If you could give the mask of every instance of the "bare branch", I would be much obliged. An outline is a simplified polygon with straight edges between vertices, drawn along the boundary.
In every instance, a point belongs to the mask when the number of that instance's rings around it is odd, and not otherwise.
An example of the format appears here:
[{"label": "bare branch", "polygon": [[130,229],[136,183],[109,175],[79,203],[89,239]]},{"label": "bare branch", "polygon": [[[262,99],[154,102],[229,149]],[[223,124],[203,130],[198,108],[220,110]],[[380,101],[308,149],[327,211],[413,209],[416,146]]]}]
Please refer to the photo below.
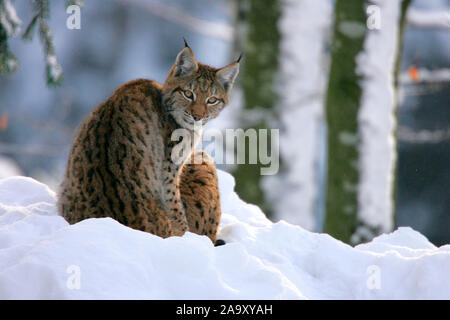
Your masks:
[{"label": "bare branch", "polygon": [[450,29],[450,10],[421,10],[412,8],[408,10],[407,19],[408,24],[412,26],[424,28],[437,28]]},{"label": "bare branch", "polygon": [[444,130],[435,130],[431,131],[429,130],[425,130],[415,131],[410,128],[403,126],[399,126],[398,131],[398,139],[403,142],[414,143],[439,143],[450,140],[450,129]]},{"label": "bare branch", "polygon": [[64,148],[63,146],[59,147],[55,147],[44,145],[24,145],[4,143],[0,143],[0,154],[15,154],[24,155],[37,156],[56,157],[60,156]]},{"label": "bare branch", "polygon": [[447,68],[432,70],[421,68],[419,69],[415,69],[413,76],[410,71],[405,71],[400,74],[399,79],[400,83],[403,84],[426,83],[431,83],[450,82],[450,69]]},{"label": "bare branch", "polygon": [[212,22],[201,19],[188,14],[187,12],[174,6],[170,6],[159,1],[148,0],[144,1],[134,0],[115,0],[119,2],[134,5],[146,10],[153,15],[157,16],[166,20],[180,25],[200,34],[210,37],[226,41],[232,41],[233,29],[229,24],[218,22]]}]

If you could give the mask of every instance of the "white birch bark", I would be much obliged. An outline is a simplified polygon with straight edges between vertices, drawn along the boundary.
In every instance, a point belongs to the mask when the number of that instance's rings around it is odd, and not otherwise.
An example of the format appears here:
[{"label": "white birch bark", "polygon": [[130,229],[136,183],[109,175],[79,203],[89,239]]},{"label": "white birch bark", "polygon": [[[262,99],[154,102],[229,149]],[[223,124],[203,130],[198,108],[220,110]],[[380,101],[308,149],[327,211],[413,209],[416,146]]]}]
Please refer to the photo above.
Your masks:
[{"label": "white birch bark", "polygon": [[381,26],[379,30],[368,30],[366,36],[364,44],[364,51],[357,57],[357,71],[363,78],[361,85],[362,91],[361,104],[358,116],[358,124],[360,141],[359,146],[359,166],[360,174],[358,190],[358,216],[359,226],[350,241],[357,244],[361,239],[370,239],[377,234],[391,231],[393,227],[393,174],[396,157],[396,145],[394,137],[394,131],[396,126],[395,109],[394,82],[393,76],[397,47],[397,41],[400,13],[400,0],[373,0],[372,3],[380,7]]},{"label": "white birch bark", "polygon": [[332,1],[307,1],[287,0],[282,2],[282,15],[280,19],[279,29],[281,33],[280,54],[279,60],[280,68],[278,94],[280,99],[278,106],[280,121],[280,155],[282,159],[283,172],[275,176],[267,177],[264,182],[264,187],[267,195],[272,197],[275,220],[282,219],[301,226],[309,230],[313,230],[317,228],[315,215],[318,192],[318,160],[323,139],[322,132],[324,122],[324,93],[326,89],[327,71],[328,62],[326,58],[325,50],[326,40],[329,36],[332,20]]}]

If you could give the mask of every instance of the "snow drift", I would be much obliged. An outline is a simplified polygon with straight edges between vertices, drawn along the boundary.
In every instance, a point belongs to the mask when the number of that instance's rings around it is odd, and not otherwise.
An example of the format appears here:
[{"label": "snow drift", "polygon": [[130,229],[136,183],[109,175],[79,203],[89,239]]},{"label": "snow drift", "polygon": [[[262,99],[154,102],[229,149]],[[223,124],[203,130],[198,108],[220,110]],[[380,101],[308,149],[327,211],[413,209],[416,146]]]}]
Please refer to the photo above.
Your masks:
[{"label": "snow drift", "polygon": [[26,177],[12,177],[0,180],[0,298],[5,299],[304,299],[450,299],[450,245],[435,247],[421,234],[409,228],[401,228],[393,233],[381,236],[368,243],[353,248],[325,234],[313,233],[282,221],[275,224],[266,219],[258,207],[245,203],[233,192],[234,180],[229,174],[219,171],[219,178],[223,212],[220,235],[228,244],[215,248],[207,237],[188,233],[184,236],[162,239],[147,233],[130,229],[109,218],[89,219],[71,226],[58,215],[55,206],[55,193],[42,183]]}]

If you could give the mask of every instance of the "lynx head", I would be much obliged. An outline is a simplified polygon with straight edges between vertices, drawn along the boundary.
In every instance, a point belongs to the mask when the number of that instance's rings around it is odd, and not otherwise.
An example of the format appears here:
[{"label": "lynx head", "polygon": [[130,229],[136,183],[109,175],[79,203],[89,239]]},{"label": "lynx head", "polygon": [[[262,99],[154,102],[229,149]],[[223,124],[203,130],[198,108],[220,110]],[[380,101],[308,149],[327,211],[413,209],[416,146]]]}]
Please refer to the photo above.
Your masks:
[{"label": "lynx head", "polygon": [[181,127],[192,130],[194,125],[204,125],[210,120],[216,117],[229,101],[229,94],[239,71],[239,60],[219,69],[214,68],[197,62],[195,57],[190,47],[185,43],[186,46],[180,51],[162,87],[164,105],[167,110]]}]

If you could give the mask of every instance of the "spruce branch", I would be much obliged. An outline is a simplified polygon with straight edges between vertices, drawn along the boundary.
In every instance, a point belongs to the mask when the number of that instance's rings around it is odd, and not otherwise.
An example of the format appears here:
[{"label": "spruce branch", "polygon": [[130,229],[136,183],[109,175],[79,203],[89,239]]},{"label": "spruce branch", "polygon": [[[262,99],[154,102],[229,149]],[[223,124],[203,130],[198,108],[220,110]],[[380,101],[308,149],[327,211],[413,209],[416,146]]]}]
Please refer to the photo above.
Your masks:
[{"label": "spruce branch", "polygon": [[80,7],[84,7],[82,6],[84,5],[82,0],[67,0],[66,3],[66,7],[73,5],[76,5]]},{"label": "spruce branch", "polygon": [[[62,69],[58,62],[55,51],[52,34],[48,25],[48,21],[50,17],[50,4],[49,0],[32,0],[33,5],[34,15],[28,24],[22,37],[23,40],[31,40],[36,32],[36,28],[38,28],[39,37],[42,44],[46,63],[46,78],[48,86],[54,86],[62,83]],[[5,73],[9,73],[15,70],[19,65],[17,60],[9,50],[7,41],[11,37],[17,36],[20,32],[20,27],[22,26],[22,22],[18,17],[14,8],[10,0],[0,0],[0,74]],[[67,2],[71,4],[82,5],[82,2],[78,0],[72,0]]]},{"label": "spruce branch", "polygon": [[47,22],[50,16],[49,0],[35,0],[34,3],[35,4],[34,9],[36,14],[30,23],[24,35],[25,38],[31,39],[36,25],[38,24],[40,30],[38,30],[40,39],[43,46],[46,62],[46,74],[47,84],[50,86],[58,86],[62,81],[62,69],[57,60],[53,43],[52,34]]},{"label": "spruce branch", "polygon": [[16,36],[20,30],[21,22],[16,13],[14,8],[11,4],[9,0],[0,1],[0,74],[10,73],[17,69],[19,64],[17,60],[13,54],[9,51],[8,42],[8,38]]},{"label": "spruce branch", "polygon": [[39,24],[39,33],[41,41],[43,45],[46,58],[46,68],[47,82],[49,86],[58,85],[62,82],[62,69],[57,60],[54,47],[53,42],[51,31],[46,21],[40,17],[38,18]]},{"label": "spruce branch", "polygon": [[27,40],[32,40],[34,32],[39,16],[37,13],[32,19],[28,25],[22,37],[22,39]]},{"label": "spruce branch", "polygon": [[21,26],[22,22],[18,17],[16,12],[10,1],[11,0],[2,0],[0,3],[0,22],[6,30],[8,37],[13,37],[17,36],[20,31]]}]

